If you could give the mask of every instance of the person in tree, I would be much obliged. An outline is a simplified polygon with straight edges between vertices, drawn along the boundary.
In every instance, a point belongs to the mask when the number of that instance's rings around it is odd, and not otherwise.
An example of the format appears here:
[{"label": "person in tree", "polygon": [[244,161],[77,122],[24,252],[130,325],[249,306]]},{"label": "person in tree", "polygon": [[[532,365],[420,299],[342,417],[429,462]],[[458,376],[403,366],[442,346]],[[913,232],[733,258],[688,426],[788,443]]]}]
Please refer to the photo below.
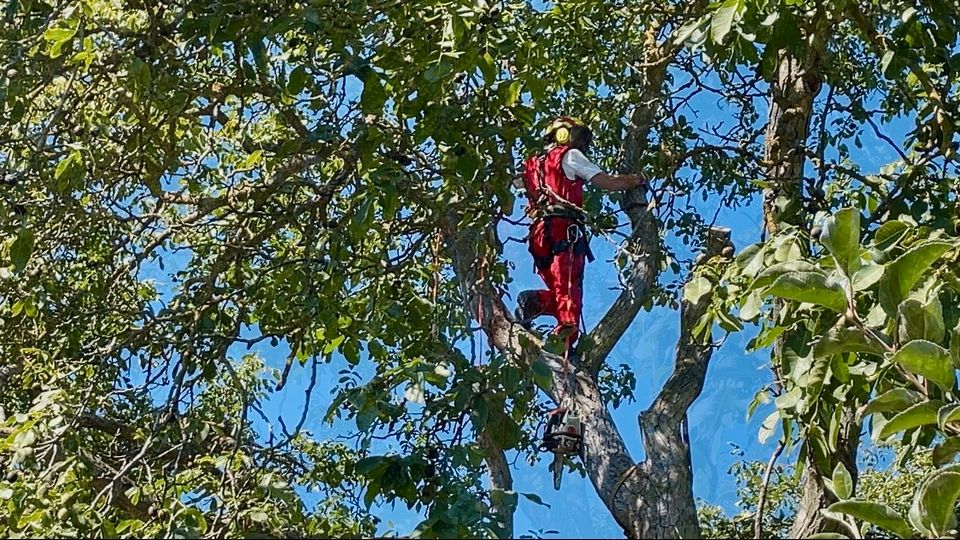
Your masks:
[{"label": "person in tree", "polygon": [[588,182],[602,189],[613,191],[622,191],[642,185],[646,180],[640,175],[613,175],[606,173],[588,159],[585,153],[589,151],[593,136],[591,130],[579,120],[571,117],[559,117],[551,122],[544,134],[545,150],[531,156],[523,164],[523,184],[528,196],[529,204],[527,211],[532,218],[529,236],[529,250],[533,258],[535,269],[547,286],[547,290],[528,290],[520,293],[515,316],[520,323],[529,329],[534,318],[545,314],[558,319],[553,333],[560,335],[571,347],[578,337],[582,311],[582,289],[583,275],[586,259],[593,260],[584,224],[585,216],[582,206],[584,185]]}]

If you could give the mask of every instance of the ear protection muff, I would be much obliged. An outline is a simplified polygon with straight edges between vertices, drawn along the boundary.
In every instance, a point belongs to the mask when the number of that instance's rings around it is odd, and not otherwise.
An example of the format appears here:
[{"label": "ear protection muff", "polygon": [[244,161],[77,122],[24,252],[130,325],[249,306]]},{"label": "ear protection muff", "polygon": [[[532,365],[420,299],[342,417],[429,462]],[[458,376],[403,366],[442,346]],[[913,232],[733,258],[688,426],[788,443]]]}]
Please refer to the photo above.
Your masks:
[{"label": "ear protection muff", "polygon": [[558,144],[564,145],[569,143],[571,139],[571,130],[574,126],[583,125],[578,119],[569,117],[559,117],[550,124],[546,131],[547,136],[553,133],[553,140]]}]

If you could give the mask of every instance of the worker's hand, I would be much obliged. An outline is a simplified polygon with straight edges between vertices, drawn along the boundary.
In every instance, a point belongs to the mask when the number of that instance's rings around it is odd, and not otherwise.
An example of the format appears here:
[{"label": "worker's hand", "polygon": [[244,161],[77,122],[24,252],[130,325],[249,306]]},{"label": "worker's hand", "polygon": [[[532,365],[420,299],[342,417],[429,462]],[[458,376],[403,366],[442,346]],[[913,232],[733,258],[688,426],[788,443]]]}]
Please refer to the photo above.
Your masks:
[{"label": "worker's hand", "polygon": [[633,174],[611,175],[601,172],[593,176],[590,181],[595,185],[603,189],[613,191],[622,191],[632,189],[638,187],[647,183],[646,178],[642,175]]},{"label": "worker's hand", "polygon": [[628,183],[630,189],[639,187],[648,183],[646,177],[641,174],[632,174],[630,175],[624,175],[623,177]]}]

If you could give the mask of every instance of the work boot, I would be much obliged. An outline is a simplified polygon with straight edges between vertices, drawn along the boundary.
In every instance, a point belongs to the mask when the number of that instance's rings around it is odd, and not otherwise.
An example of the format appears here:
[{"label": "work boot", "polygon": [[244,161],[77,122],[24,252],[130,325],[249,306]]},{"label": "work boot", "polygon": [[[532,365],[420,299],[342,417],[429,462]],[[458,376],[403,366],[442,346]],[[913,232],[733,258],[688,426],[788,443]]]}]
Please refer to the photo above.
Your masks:
[{"label": "work boot", "polygon": [[531,331],[533,319],[544,313],[540,302],[538,291],[529,290],[521,292],[518,296],[518,304],[515,313],[515,317],[518,323],[526,329]]}]

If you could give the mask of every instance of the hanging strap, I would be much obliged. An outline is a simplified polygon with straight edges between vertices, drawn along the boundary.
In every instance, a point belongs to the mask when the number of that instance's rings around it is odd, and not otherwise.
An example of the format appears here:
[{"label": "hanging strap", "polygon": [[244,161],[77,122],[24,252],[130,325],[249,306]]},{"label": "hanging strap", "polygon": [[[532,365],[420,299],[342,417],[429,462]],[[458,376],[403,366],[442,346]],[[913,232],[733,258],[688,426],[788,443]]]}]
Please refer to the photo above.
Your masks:
[{"label": "hanging strap", "polygon": [[[635,463],[625,471],[620,477],[616,483],[607,501],[607,506],[612,510],[617,495],[621,487],[630,476],[639,469],[640,465],[639,463]],[[622,522],[620,526],[623,526]],[[626,527],[624,527],[625,531]]]}]

